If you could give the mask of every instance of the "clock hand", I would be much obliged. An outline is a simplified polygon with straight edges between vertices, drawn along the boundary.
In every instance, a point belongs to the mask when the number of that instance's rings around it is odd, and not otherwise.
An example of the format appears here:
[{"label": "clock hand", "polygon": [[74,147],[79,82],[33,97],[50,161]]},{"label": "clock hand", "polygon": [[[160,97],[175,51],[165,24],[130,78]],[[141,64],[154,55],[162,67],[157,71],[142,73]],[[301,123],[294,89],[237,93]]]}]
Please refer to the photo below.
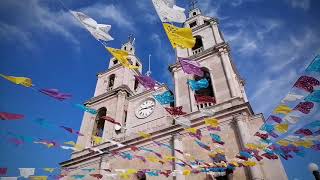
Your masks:
[{"label": "clock hand", "polygon": [[141,109],[141,110],[146,109],[147,109],[153,106],[153,105],[146,107]]}]

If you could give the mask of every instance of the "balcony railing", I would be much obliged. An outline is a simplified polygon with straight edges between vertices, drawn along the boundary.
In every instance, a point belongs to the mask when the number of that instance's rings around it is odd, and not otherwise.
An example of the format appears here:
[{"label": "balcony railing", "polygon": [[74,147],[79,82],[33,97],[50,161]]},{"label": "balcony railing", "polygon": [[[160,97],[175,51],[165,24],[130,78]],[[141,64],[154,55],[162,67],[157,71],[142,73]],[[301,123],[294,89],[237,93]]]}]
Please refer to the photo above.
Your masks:
[{"label": "balcony railing", "polygon": [[193,55],[197,54],[205,50],[203,49],[205,48],[201,47],[192,51]]},{"label": "balcony railing", "polygon": [[214,105],[216,103],[213,103],[209,102],[211,103],[205,102],[203,103],[198,103],[197,105],[198,109],[203,109]]},{"label": "balcony railing", "polygon": [[201,109],[206,108],[212,106],[214,106],[216,103],[216,101],[214,97],[210,96],[202,95],[197,95],[196,93],[195,97],[195,101],[196,99],[198,109]]}]

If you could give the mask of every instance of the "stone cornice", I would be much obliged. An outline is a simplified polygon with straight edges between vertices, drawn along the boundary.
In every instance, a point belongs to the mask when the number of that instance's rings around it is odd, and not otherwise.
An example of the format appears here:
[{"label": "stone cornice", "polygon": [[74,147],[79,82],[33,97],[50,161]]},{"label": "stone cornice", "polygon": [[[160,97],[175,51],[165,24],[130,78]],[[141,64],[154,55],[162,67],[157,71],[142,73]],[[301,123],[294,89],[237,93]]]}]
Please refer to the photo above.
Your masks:
[{"label": "stone cornice", "polygon": [[170,91],[170,90],[167,86],[166,84],[162,84],[158,89],[154,90],[151,89],[149,90],[144,91],[138,94],[136,94],[132,96],[129,97],[128,100],[131,100],[139,97],[152,92],[156,92],[161,89],[164,88]]},{"label": "stone cornice", "polygon": [[[196,61],[204,57],[212,54],[219,53],[219,50],[222,49],[222,48],[228,50],[226,51],[230,51],[230,48],[228,43],[224,42],[219,44],[218,44],[213,47],[212,47],[201,52],[191,56],[187,57],[188,58],[192,60],[194,60]],[[181,64],[177,62],[177,63],[169,65],[168,69],[170,72],[174,72],[172,70],[175,68],[182,67],[179,65]]]},{"label": "stone cornice", "polygon": [[[118,67],[126,68],[124,67],[120,64],[116,64],[118,65],[115,65],[108,69],[102,72],[97,73],[97,76],[100,75],[104,74],[115,69],[120,68]],[[137,69],[130,69],[135,72],[139,75],[141,75],[140,71]],[[136,58],[140,61],[137,57]],[[132,61],[130,60],[129,60],[130,62]],[[141,65],[141,62],[140,63]]]},{"label": "stone cornice", "polygon": [[208,24],[205,22],[204,24],[197,26],[193,28],[192,29],[193,33],[194,32],[203,28],[207,26],[210,26],[210,21],[211,22],[214,22],[219,23],[214,19],[210,19],[206,22],[209,22],[209,24]]},{"label": "stone cornice", "polygon": [[[199,16],[201,16],[205,17],[207,22],[209,22],[213,21],[217,23],[218,24],[219,24],[219,20],[216,18],[211,17],[202,15],[200,14],[197,15],[192,17],[190,17],[183,23],[183,27],[186,23],[188,23],[194,19],[195,19]],[[197,29],[197,28],[202,26],[205,25],[205,26],[208,24],[204,24],[195,28],[192,29]]]},{"label": "stone cornice", "polygon": [[114,89],[113,89],[110,91],[100,95],[92,98],[88,100],[84,103],[85,105],[94,103],[109,97],[112,96],[116,95],[119,91],[124,91],[131,96],[133,95],[133,93],[127,85],[122,85],[118,87]]}]

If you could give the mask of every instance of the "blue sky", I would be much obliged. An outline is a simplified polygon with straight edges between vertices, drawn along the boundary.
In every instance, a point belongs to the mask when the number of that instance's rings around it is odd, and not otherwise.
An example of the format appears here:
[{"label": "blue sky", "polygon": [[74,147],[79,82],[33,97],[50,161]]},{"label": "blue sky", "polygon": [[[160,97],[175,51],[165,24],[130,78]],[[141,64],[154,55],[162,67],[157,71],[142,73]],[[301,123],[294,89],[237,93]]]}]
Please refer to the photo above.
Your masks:
[{"label": "blue sky", "polygon": [[[26,120],[15,122],[2,121],[0,127],[1,131],[9,130],[18,134],[56,140],[62,142],[76,139],[77,138],[61,129],[45,129],[33,123],[33,119],[41,117],[55,123],[79,129],[83,113],[71,105],[71,103],[81,103],[93,96],[97,73],[106,70],[110,56],[102,46],[85,30],[76,21],[61,5],[57,0],[1,0],[0,5],[0,73],[19,76],[26,76],[32,78],[36,86],[42,88],[57,88],[64,92],[74,94],[70,103],[62,103],[29,89],[12,84],[0,78],[0,111],[20,113],[26,115]],[[247,95],[255,112],[269,114],[290,89],[291,85],[315,55],[320,52],[320,10],[320,2],[315,0],[227,0],[198,0],[203,13],[209,16],[219,17],[220,26],[225,38],[231,45],[233,59],[241,75],[246,82]],[[65,4],[72,9],[82,11],[99,22],[113,25],[110,34],[116,39],[108,44],[118,49],[122,43],[126,42],[129,34],[133,33],[136,39],[136,53],[146,66],[148,54],[152,54],[152,65],[153,77],[158,81],[167,83],[172,89],[172,78],[167,69],[168,64],[174,63],[174,52],[164,32],[150,0],[117,0],[83,1],[65,0]],[[0,160],[0,167],[11,167],[9,174],[18,175],[17,167],[57,167],[58,163],[70,157],[70,152],[59,149],[48,149],[42,145],[27,144],[17,147],[0,138],[1,151]],[[306,167],[309,162],[313,161],[320,164],[320,155],[314,152],[308,152],[305,158],[297,157],[293,160],[285,161],[284,164],[290,179],[313,179]],[[187,1],[177,0],[177,4],[187,8]],[[144,72],[148,69],[145,65]]]}]

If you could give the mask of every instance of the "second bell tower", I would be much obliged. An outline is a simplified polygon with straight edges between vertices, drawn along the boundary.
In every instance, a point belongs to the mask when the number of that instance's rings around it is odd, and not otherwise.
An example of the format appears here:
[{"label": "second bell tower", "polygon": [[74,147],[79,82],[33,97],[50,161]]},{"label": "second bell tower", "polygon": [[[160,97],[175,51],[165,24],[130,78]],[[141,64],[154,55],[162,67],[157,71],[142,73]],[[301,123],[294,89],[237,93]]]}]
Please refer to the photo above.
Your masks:
[{"label": "second bell tower", "polygon": [[[177,58],[181,57],[196,61],[200,64],[204,73],[204,77],[197,77],[185,74],[182,69],[179,63],[174,64],[169,67],[169,70],[173,73],[175,88],[176,106],[183,106],[187,112],[191,112],[230,100],[230,99],[239,97],[247,101],[243,83],[231,59],[229,45],[225,42],[222,34],[218,26],[218,20],[215,18],[204,16],[199,8],[195,8],[189,11],[189,16],[187,20],[183,25],[184,27],[188,27],[192,29],[195,40],[196,38],[196,43],[193,48],[185,49],[176,49]],[[187,80],[190,79],[198,80],[206,77],[209,83],[209,87],[200,91],[191,91],[187,84]],[[194,95],[201,95],[210,96],[215,99],[215,103],[203,103],[197,104]]]}]

